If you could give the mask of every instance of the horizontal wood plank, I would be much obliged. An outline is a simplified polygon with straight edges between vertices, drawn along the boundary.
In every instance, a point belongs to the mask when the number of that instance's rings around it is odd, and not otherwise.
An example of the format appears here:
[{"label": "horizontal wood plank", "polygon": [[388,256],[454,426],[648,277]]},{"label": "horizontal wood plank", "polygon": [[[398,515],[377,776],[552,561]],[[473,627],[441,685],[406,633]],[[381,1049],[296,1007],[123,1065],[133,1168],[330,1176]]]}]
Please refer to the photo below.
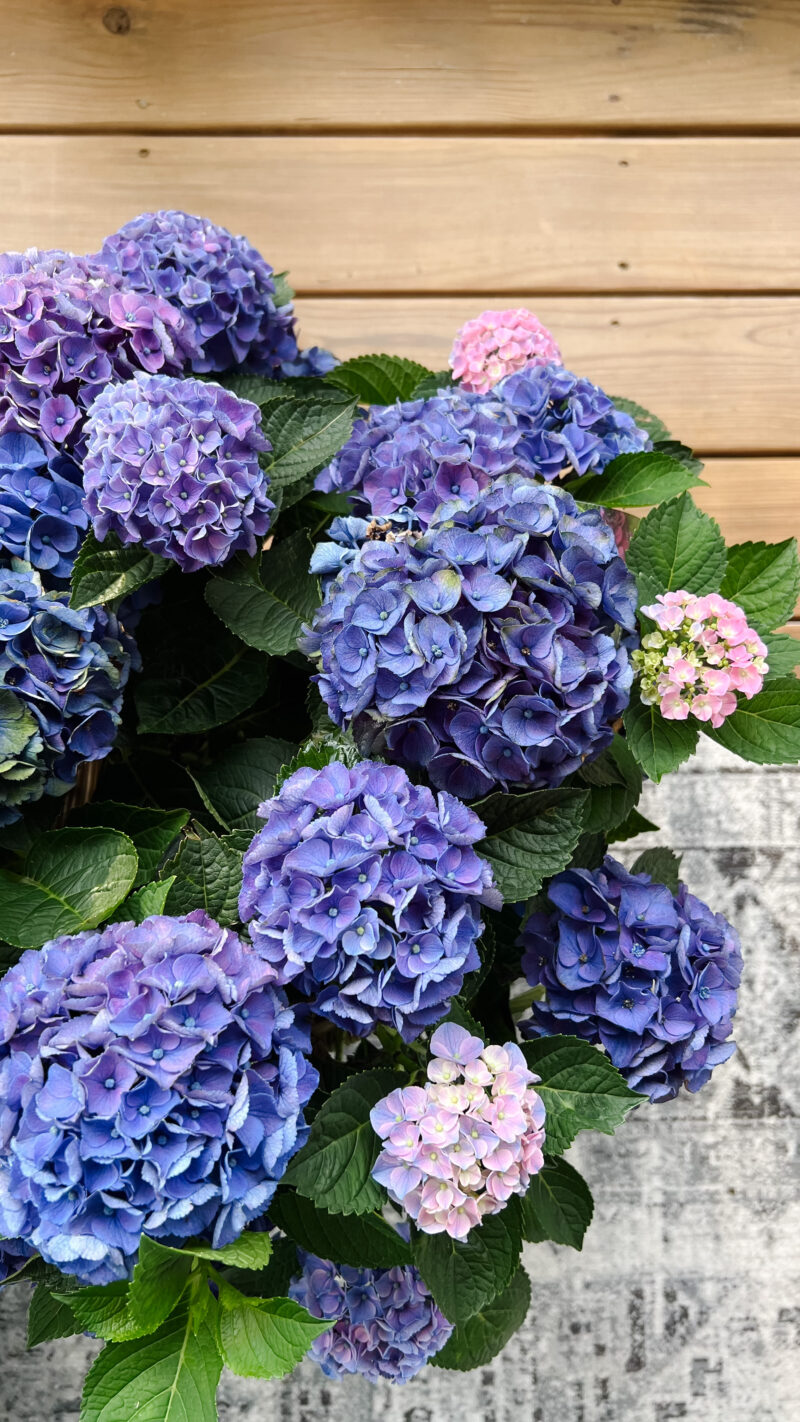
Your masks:
[{"label": "horizontal wood plank", "polygon": [[0,146],[0,248],[65,245],[79,251],[95,248],[105,234],[141,210],[176,206],[208,215],[250,238],[279,269],[289,268],[297,288],[309,293],[602,292],[773,291],[800,290],[800,243],[786,238],[800,227],[800,139],[751,138],[657,139],[138,137],[134,136],[7,136]]},{"label": "horizontal wood plank", "polygon": [[[797,397],[800,298],[536,298],[519,293],[506,298],[509,305],[530,304],[556,335],[567,366],[595,380],[611,393],[626,396],[659,413],[675,435],[706,453],[800,453],[800,401]],[[469,317],[499,301],[490,295],[443,299],[301,299],[297,304],[303,342],[326,345],[343,357],[378,350],[407,355],[436,370],[445,367],[454,332]]]},{"label": "horizontal wood plank", "polygon": [[12,128],[87,126],[135,129],[338,129],[349,127],[559,127],[612,128],[798,124],[800,15],[796,0],[759,0],[745,5],[713,0],[465,0],[407,0],[401,5],[372,0],[230,0],[133,0],[116,6],[105,0],[5,0],[0,76],[0,124]]}]

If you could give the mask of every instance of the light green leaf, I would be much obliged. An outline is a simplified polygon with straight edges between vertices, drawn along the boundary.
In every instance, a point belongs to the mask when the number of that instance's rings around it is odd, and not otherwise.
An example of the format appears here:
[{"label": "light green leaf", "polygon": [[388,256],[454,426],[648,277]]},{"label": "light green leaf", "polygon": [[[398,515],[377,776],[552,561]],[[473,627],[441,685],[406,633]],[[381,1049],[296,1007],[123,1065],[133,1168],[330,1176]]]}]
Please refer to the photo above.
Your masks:
[{"label": "light green leaf", "polygon": [[776,544],[749,542],[731,546],[728,551],[728,563],[721,589],[722,595],[742,608],[750,621],[760,628],[770,631],[790,619],[794,614],[800,592],[800,564],[796,539],[791,538]]},{"label": "light green leaf", "polygon": [[369,1114],[372,1106],[406,1080],[400,1074],[384,1069],[355,1074],[336,1089],[320,1108],[312,1123],[309,1139],[301,1150],[290,1162],[284,1177],[284,1183],[295,1187],[300,1194],[312,1199],[320,1207],[342,1215],[363,1214],[379,1209],[385,1201],[385,1192],[370,1175],[380,1149],[380,1142],[370,1123]]},{"label": "light green leaf", "polygon": [[415,1263],[438,1305],[447,1318],[456,1325],[461,1325],[507,1287],[518,1265],[521,1247],[521,1213],[518,1199],[514,1196],[498,1214],[486,1216],[480,1225],[472,1228],[464,1240],[454,1240],[448,1233],[431,1234],[416,1229],[413,1234],[412,1243]]},{"label": "light green leaf", "polygon": [[620,454],[607,465],[602,474],[586,476],[569,484],[570,491],[578,501],[598,504],[610,508],[633,508],[659,504],[703,483],[682,461],[657,451]]},{"label": "light green leaf", "polygon": [[620,1074],[603,1052],[586,1041],[572,1037],[554,1036],[527,1042],[522,1046],[529,1066],[542,1080],[536,1088],[546,1107],[545,1131],[548,1152],[557,1156],[567,1149],[580,1131],[590,1129],[611,1135],[624,1120],[631,1109],[645,1099],[628,1088]]},{"label": "light green leaf", "polygon": [[130,839],[119,832],[98,828],[66,828],[41,835],[34,843],[19,874],[0,869],[0,937],[18,948],[38,948],[49,939],[95,927],[124,899],[132,887],[137,871],[136,851]]},{"label": "light green leaf", "polygon": [[64,1296],[61,1300],[70,1307],[81,1328],[107,1340],[124,1341],[154,1332],[158,1324],[143,1323],[132,1316],[128,1302],[129,1284],[125,1280],[102,1286],[89,1286]]},{"label": "light green leaf", "polygon": [[[272,487],[284,488],[304,478],[329,462],[346,442],[352,430],[355,407],[354,401],[343,398],[341,402],[311,394],[292,401],[281,402],[264,414],[263,425],[264,431],[272,446],[272,454],[265,456],[264,467]],[[340,367],[331,374],[338,374]]]},{"label": "light green leaf", "polygon": [[[397,400],[410,401],[422,381],[433,379],[434,373],[424,366],[402,357],[384,354],[371,354],[356,357],[344,362],[326,376],[326,381],[350,393],[366,404],[390,404]],[[452,377],[448,371],[445,383],[449,383]]]},{"label": "light green leaf", "polygon": [[154,915],[162,915],[165,911],[166,901],[176,877],[172,875],[162,880],[145,885],[125,900],[122,906],[121,914],[124,919],[130,918],[137,923],[141,923],[147,918]]},{"label": "light green leaf", "polygon": [[262,823],[257,814],[257,806],[274,793],[278,772],[297,749],[291,742],[270,737],[261,737],[238,742],[225,751],[209,766],[194,771],[191,776],[206,807],[226,830],[246,829],[256,830]]},{"label": "light green leaf", "polygon": [[497,792],[472,806],[488,830],[485,838],[477,847],[479,852],[491,865],[497,887],[506,902],[519,902],[535,894],[545,879],[560,871],[567,865],[581,835],[583,815],[588,802],[587,791],[575,789],[557,789],[510,795]]},{"label": "light green leaf", "polygon": [[640,606],[653,601],[657,593],[683,589],[698,594],[719,590],[726,569],[727,551],[719,527],[709,515],[702,513],[687,494],[652,510],[638,525],[633,535],[626,557],[627,565],[637,578]]},{"label": "light green leaf", "polygon": [[531,1292],[529,1279],[524,1269],[519,1266],[505,1292],[493,1299],[455,1329],[445,1346],[429,1360],[433,1366],[450,1370],[467,1371],[486,1366],[497,1356],[523,1324],[530,1306]]},{"label": "light green leaf", "polygon": [[189,819],[189,811],[184,809],[170,810],[153,809],[112,802],[93,802],[75,811],[70,823],[86,826],[100,826],[122,832],[133,842],[138,858],[138,869],[133,888],[138,889],[153,879],[164,857]]},{"label": "light green leaf", "polygon": [[767,680],[761,691],[748,701],[740,697],[737,709],[718,729],[711,728],[710,724],[704,723],[702,730],[713,740],[746,760],[760,764],[780,764],[795,763],[800,760],[800,682],[795,676]]},{"label": "light green leaf", "polygon": [[70,605],[77,610],[103,603],[108,603],[128,595],[145,584],[165,574],[175,566],[174,562],[149,551],[140,544],[122,545],[116,535],[110,533],[101,544],[90,530],[86,535],[77,556],[72,572]]},{"label": "light green leaf", "polygon": [[279,1191],[270,1205],[270,1219],[302,1248],[320,1257],[353,1267],[381,1269],[412,1263],[410,1245],[377,1212],[345,1217],[332,1213],[291,1191]]},{"label": "light green leaf", "polygon": [[204,1321],[195,1332],[190,1323],[188,1310],[183,1308],[166,1321],[156,1334],[123,1343],[108,1343],[91,1368],[84,1389],[79,1422],[155,1422],[217,1422],[215,1395],[222,1368],[222,1361],[211,1328]]},{"label": "light green leaf", "polygon": [[248,1298],[221,1281],[220,1297],[219,1333],[225,1364],[239,1376],[269,1379],[283,1377],[299,1363],[315,1339],[330,1327],[329,1321],[315,1319],[300,1305],[287,1298],[259,1299]]},{"label": "light green leaf", "polygon": [[528,1190],[521,1200],[523,1238],[533,1244],[548,1240],[580,1250],[593,1214],[593,1200],[590,1190],[581,1175],[566,1161],[558,1156],[545,1159],[544,1167],[533,1176]]},{"label": "light green leaf", "polygon": [[206,586],[205,595],[208,605],[235,635],[250,646],[270,655],[284,656],[295,650],[302,625],[311,620],[321,601],[318,581],[308,571],[311,549],[307,533],[303,528],[275,545],[262,556],[260,577],[253,571],[233,567],[227,576],[212,578]]},{"label": "light green leaf", "polygon": [[67,1300],[75,1295],[61,1297],[54,1293],[43,1283],[38,1283],[30,1300],[27,1324],[27,1347],[31,1349],[42,1343],[75,1335],[81,1331],[81,1323]]},{"label": "light green leaf", "polygon": [[227,637],[220,643],[212,641],[207,660],[192,673],[140,680],[135,692],[140,734],[173,735],[199,733],[226,723],[250,707],[264,691],[267,683],[267,661],[262,655]]},{"label": "light green leaf", "polygon": [[665,846],[642,851],[631,867],[631,872],[637,874],[643,873],[649,875],[654,883],[665,884],[673,894],[677,894],[679,885],[681,857]]},{"label": "light green leaf", "polygon": [[184,1246],[184,1251],[203,1259],[238,1268],[253,1270],[264,1269],[269,1262],[272,1252],[272,1241],[269,1233],[246,1231],[225,1246],[213,1248],[200,1242],[190,1241]]},{"label": "light green leaf", "polygon": [[633,686],[629,705],[623,716],[628,746],[647,776],[657,784],[665,774],[674,770],[696,751],[699,734],[696,721],[675,721],[664,718],[657,706],[642,704],[637,685]]},{"label": "light green leaf", "polygon": [[192,1255],[161,1244],[147,1235],[143,1235],[128,1295],[129,1316],[132,1320],[152,1331],[160,1327],[177,1305],[187,1285],[192,1266]]},{"label": "light green leaf", "polygon": [[167,909],[170,914],[182,915],[201,908],[223,926],[231,926],[238,921],[238,901],[242,880],[242,851],[226,841],[226,837],[216,838],[197,824],[193,833],[185,838],[177,856],[169,865],[174,875],[174,881],[167,898]]}]

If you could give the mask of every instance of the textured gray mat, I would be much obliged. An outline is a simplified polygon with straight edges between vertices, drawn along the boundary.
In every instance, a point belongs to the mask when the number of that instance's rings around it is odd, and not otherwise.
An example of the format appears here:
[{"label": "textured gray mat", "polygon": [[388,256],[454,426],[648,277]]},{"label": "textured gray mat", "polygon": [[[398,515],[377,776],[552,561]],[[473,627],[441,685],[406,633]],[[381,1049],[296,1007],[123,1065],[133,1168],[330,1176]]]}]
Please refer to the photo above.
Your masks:
[{"label": "textured gray mat", "polygon": [[[797,1117],[800,1113],[800,930],[800,770],[747,768],[705,742],[701,758],[648,794],[643,809],[661,828],[660,840],[684,852],[684,872],[693,889],[737,923],[746,955],[746,974],[738,1023],[739,1052],[700,1095],[640,1112],[614,1139],[583,1137],[571,1155],[595,1191],[596,1214],[583,1254],[545,1244],[528,1250],[526,1259],[533,1283],[533,1303],[525,1328],[490,1369],[463,1376],[430,1368],[407,1388],[374,1388],[354,1380],[331,1384],[309,1364],[282,1385],[224,1377],[219,1397],[223,1422],[496,1422],[792,1422],[800,1416],[800,1207]],[[48,1345],[26,1354],[20,1294],[0,1294],[1,1327],[0,1422],[32,1422],[77,1417],[82,1373],[96,1346],[82,1340]]]}]

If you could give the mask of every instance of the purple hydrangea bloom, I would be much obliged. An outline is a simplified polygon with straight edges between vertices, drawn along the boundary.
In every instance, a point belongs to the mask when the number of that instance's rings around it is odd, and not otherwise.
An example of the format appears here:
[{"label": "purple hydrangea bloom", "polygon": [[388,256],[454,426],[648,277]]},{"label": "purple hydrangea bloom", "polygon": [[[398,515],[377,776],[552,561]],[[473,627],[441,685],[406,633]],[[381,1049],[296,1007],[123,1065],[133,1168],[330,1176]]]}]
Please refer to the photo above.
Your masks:
[{"label": "purple hydrangea bloom", "polygon": [[126,544],[141,542],[149,550],[177,562],[187,573],[223,563],[238,551],[254,554],[268,529],[274,505],[267,495],[268,481],[259,464],[259,453],[271,448],[260,428],[260,408],[213,383],[140,374],[122,386],[108,386],[93,403],[87,426],[88,450],[84,466],[86,504],[96,536],[102,541],[111,530]]},{"label": "purple hydrangea bloom", "polygon": [[609,855],[599,870],[567,869],[552,880],[547,893],[554,911],[533,913],[525,924],[519,944],[524,948],[523,969],[531,985],[545,988],[545,1001],[533,1003],[533,1019],[520,1025],[528,1037],[564,1033],[601,1043],[631,1088],[646,1094],[654,1101],[673,1098],[683,1084],[695,1092],[708,1081],[713,1068],[733,1055],[734,1044],[729,1041],[742,968],[739,938],[730,924],[680,885],[677,895],[645,874],[632,874]]},{"label": "purple hydrangea bloom", "polygon": [[601,388],[558,365],[551,364],[544,367],[531,366],[507,377],[497,385],[491,394],[505,406],[519,433],[517,448],[520,457],[534,466],[539,476],[549,482],[562,475],[600,473],[619,454],[639,452],[652,447],[647,432],[638,427],[630,414],[617,408]]},{"label": "purple hydrangea bloom", "polygon": [[289,1296],[308,1310],[315,1319],[330,1320],[332,1327],[314,1340],[308,1354],[329,1378],[358,1373],[372,1382],[387,1381],[400,1384],[408,1382],[449,1339],[453,1327],[437,1306],[417,1269],[410,1265],[377,1270],[345,1267],[298,1250],[302,1271],[290,1284]]},{"label": "purple hydrangea bloom", "polygon": [[335,762],[321,770],[300,768],[284,782],[278,794],[259,807],[266,822],[245,854],[239,909],[256,949],[279,984],[293,983],[311,1002],[311,1009],[357,1036],[367,1035],[379,1021],[393,1025],[407,1041],[444,1016],[468,973],[480,965],[475,943],[482,929],[478,903],[500,906],[488,866],[471,848],[486,832],[476,814],[446,794],[435,799],[428,787],[413,785],[401,769],[365,761],[351,768]]},{"label": "purple hydrangea bloom", "polygon": [[286,375],[322,375],[337,363],[330,354],[315,347],[305,352],[298,351],[292,302],[279,305],[273,269],[246,240],[209,220],[177,210],[142,213],[105,239],[101,250],[93,259],[121,276],[128,286],[169,301],[183,313],[199,344],[190,366],[197,373],[222,372],[241,365],[274,379]]},{"label": "purple hydrangea bloom", "polygon": [[0,983],[0,1079],[4,1109],[0,1153],[0,1230],[36,1248],[48,1262],[88,1283],[102,1284],[129,1276],[143,1233],[173,1242],[202,1234],[218,1248],[236,1238],[248,1222],[265,1212],[288,1161],[308,1136],[302,1112],[318,1081],[307,1057],[310,1036],[298,1013],[269,981],[270,971],[246,943],[198,910],[182,918],[158,916],[53,940],[38,951],[27,951]]},{"label": "purple hydrangea bloom", "polygon": [[38,570],[52,587],[69,578],[77,552],[89,522],[83,503],[83,486],[80,466],[67,454],[49,455],[31,435],[20,433],[0,434],[0,553],[24,560]]},{"label": "purple hydrangea bloom", "polygon": [[318,685],[334,722],[351,724],[362,749],[379,748],[393,760],[424,772],[433,785],[469,800],[498,786],[555,786],[610,742],[614,723],[627,704],[632,677],[628,654],[635,629],[635,582],[616,552],[613,535],[598,511],[580,510],[568,492],[517,476],[507,476],[472,503],[456,500],[442,505],[424,537],[390,534],[386,542],[366,542],[358,556],[327,587],[324,601],[300,645],[319,665]]},{"label": "purple hydrangea bloom", "polygon": [[177,309],[158,297],[130,290],[122,281],[86,260],[63,253],[32,252],[0,256],[0,435],[12,430],[33,433],[51,453],[69,452],[80,458],[85,451],[83,429],[86,412],[97,394],[110,383],[125,380],[139,370],[179,375],[195,348],[193,335]]},{"label": "purple hydrangea bloom", "polygon": [[131,666],[139,663],[135,644],[109,609],[99,606],[78,610],[70,608],[68,592],[45,592],[38,572],[20,562],[11,570],[0,569],[0,825],[19,818],[19,806],[45,795],[63,795],[74,783],[80,763],[105,758],[113,744],[120,718],[123,693]]}]

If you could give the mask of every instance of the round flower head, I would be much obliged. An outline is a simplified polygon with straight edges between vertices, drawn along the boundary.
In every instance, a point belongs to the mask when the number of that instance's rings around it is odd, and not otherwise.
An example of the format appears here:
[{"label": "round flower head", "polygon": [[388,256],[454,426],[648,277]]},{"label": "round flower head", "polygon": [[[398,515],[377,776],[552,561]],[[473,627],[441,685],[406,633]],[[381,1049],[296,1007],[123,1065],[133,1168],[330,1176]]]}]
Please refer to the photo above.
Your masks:
[{"label": "round flower head", "polygon": [[308,1062],[309,1036],[283,994],[267,982],[268,970],[248,945],[199,910],[180,918],[158,916],[53,940],[38,951],[27,951],[0,983],[0,1074],[4,1111],[0,1164],[0,1230],[36,1248],[48,1262],[90,1284],[129,1277],[143,1231],[165,1241],[203,1235],[219,1248],[237,1237],[249,1221],[265,1212],[289,1159],[307,1137],[302,1111],[317,1083],[317,1074]]},{"label": "round flower head", "polygon": [[279,306],[273,269],[245,239],[206,219],[177,210],[142,213],[106,239],[94,259],[121,276],[128,286],[169,301],[182,312],[199,345],[190,365],[197,373],[222,372],[241,365],[266,376],[323,374],[336,363],[330,355],[316,348],[304,353],[298,351],[292,302]]},{"label": "round flower head", "polygon": [[57,585],[69,578],[78,549],[89,522],[83,503],[83,486],[80,466],[68,454],[48,455],[37,440],[28,434],[8,433],[0,436],[0,554],[24,560],[42,574],[49,585]]},{"label": "round flower head", "polygon": [[299,1250],[302,1272],[290,1282],[289,1297],[304,1306],[314,1318],[331,1321],[331,1328],[315,1339],[307,1356],[317,1362],[329,1378],[358,1373],[372,1382],[387,1381],[399,1384],[407,1383],[448,1340],[453,1327],[438,1308],[416,1267],[399,1265],[389,1269],[372,1269],[341,1266]]},{"label": "round flower head", "polygon": [[484,394],[498,384],[505,376],[527,367],[561,362],[560,350],[551,332],[526,307],[499,311],[488,310],[465,323],[457,333],[450,356],[450,367],[464,389]]},{"label": "round flower head", "polygon": [[139,663],[135,643],[123,630],[115,615],[101,605],[76,611],[69,606],[69,593],[45,592],[38,572],[19,562],[12,570],[0,570],[0,825],[19,818],[19,806],[47,794],[61,795],[74,785],[78,767],[84,761],[102,760],[112,748],[120,718],[123,693],[132,663]]},{"label": "round flower head", "polygon": [[569,1034],[603,1045],[631,1088],[647,1094],[653,1101],[675,1097],[683,1083],[693,1092],[708,1082],[712,1069],[735,1051],[730,1036],[742,966],[739,939],[730,924],[680,885],[677,895],[645,874],[632,874],[609,855],[599,870],[568,870],[552,879],[547,893],[554,911],[531,914],[522,931],[523,969],[531,985],[545,988],[546,1000],[532,1004],[533,1019],[520,1025],[525,1036]]},{"label": "round flower head", "polygon": [[539,477],[549,482],[563,475],[599,473],[619,454],[638,452],[651,447],[650,439],[629,414],[617,408],[611,398],[598,386],[556,364],[542,367],[529,367],[504,379],[493,391],[493,396],[502,402],[519,430],[518,455],[534,466]]},{"label": "round flower head", "polygon": [[627,704],[632,676],[624,633],[635,631],[635,583],[615,551],[614,537],[597,511],[581,511],[567,492],[513,476],[496,480],[491,490],[471,503],[456,500],[440,508],[425,537],[366,543],[358,555],[327,587],[325,600],[300,644],[318,663],[320,689],[334,722],[351,723],[361,747],[380,746],[393,761],[422,770],[435,786],[469,800],[500,786],[553,786],[610,742],[614,722]]},{"label": "round flower head", "polygon": [[519,1047],[509,1041],[503,1046],[487,1045],[454,1023],[440,1026],[431,1038],[427,1085],[398,1088],[373,1108],[369,1119],[384,1144],[371,1173],[425,1233],[446,1233],[459,1240],[487,1216],[502,1210],[512,1195],[526,1193],[532,1176],[543,1167],[545,1108],[533,1085],[539,1079],[529,1070]]},{"label": "round flower head", "polygon": [[488,866],[471,847],[486,831],[476,814],[446,794],[435,799],[428,787],[412,785],[403,769],[365,761],[351,768],[335,762],[320,770],[301,768],[285,781],[278,794],[258,808],[266,822],[245,854],[239,911],[256,949],[279,984],[293,983],[311,1002],[311,1009],[357,1036],[367,1035],[379,1021],[393,1025],[407,1041],[445,1015],[466,974],[480,965],[475,943],[482,930],[479,902],[500,906]]},{"label": "round flower head", "polygon": [[224,563],[238,550],[253,555],[269,526],[274,503],[267,497],[268,481],[259,464],[259,453],[271,447],[261,432],[259,407],[214,384],[190,378],[182,380],[141,375],[121,386],[104,389],[93,405],[87,426],[88,450],[84,467],[86,504],[96,536],[102,541],[111,530],[126,544],[141,542],[148,550],[176,561],[185,573]]},{"label": "round flower head", "polygon": [[757,633],[747,623],[746,615],[739,606],[714,593],[702,597],[683,590],[659,594],[655,603],[640,610],[656,623],[657,630],[643,637],[640,650],[635,651],[632,662],[641,675],[641,697],[644,704],[657,704],[665,719],[686,720],[691,715],[718,728],[737,708],[737,692],[750,699],[761,689],[768,666],[766,659],[768,649]]},{"label": "round flower head", "polygon": [[194,347],[194,338],[177,309],[158,297],[136,292],[89,261],[62,253],[33,252],[0,256],[0,432],[21,431],[34,434],[50,453],[69,452],[81,458],[85,450],[83,428],[87,410],[97,394],[110,384],[127,379],[138,370],[180,374]]}]

